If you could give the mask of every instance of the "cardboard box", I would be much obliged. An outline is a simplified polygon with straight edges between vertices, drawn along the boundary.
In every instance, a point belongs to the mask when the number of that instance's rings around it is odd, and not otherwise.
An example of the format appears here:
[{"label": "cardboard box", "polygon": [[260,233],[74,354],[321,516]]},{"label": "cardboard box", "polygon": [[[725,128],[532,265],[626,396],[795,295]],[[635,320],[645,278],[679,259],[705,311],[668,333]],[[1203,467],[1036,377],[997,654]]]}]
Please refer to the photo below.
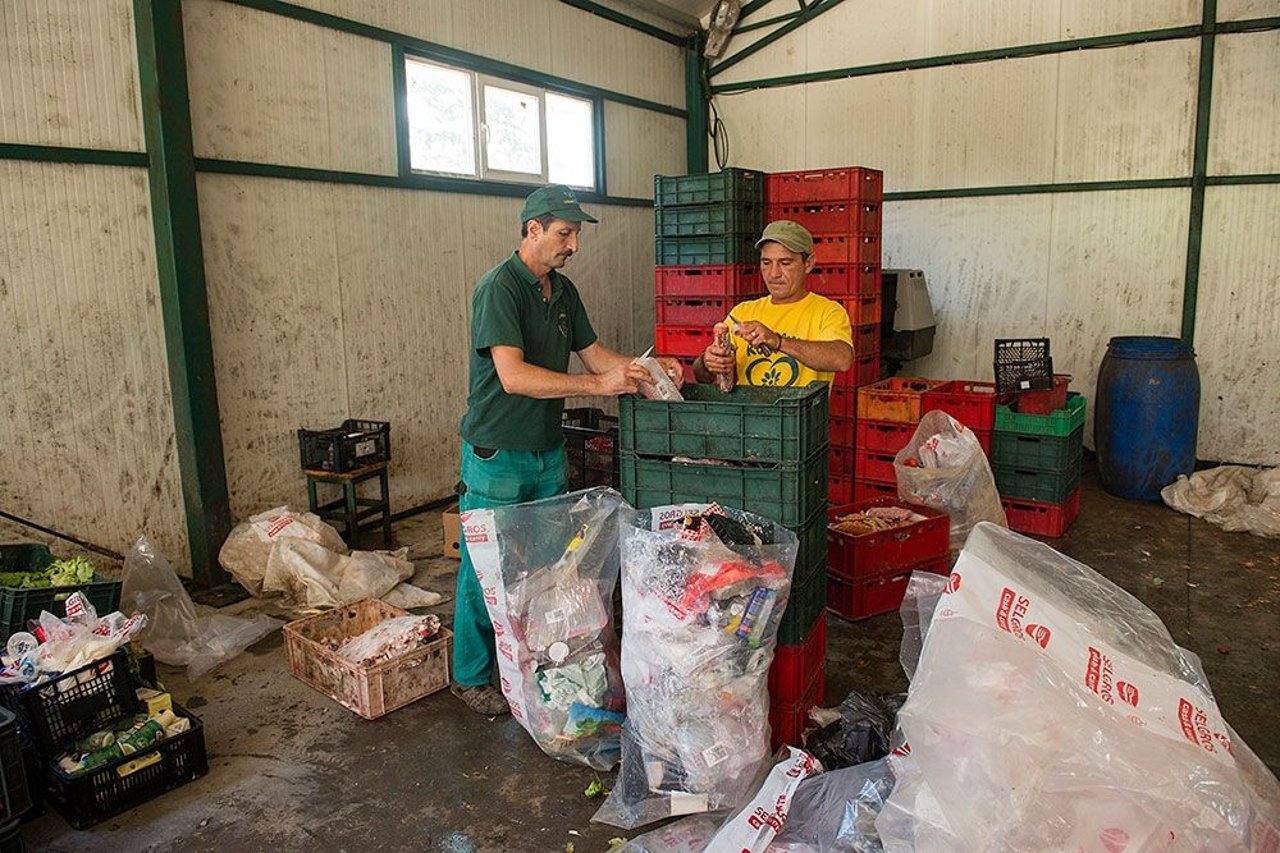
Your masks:
[{"label": "cardboard box", "polygon": [[456,502],[443,511],[442,515],[443,537],[443,556],[460,559],[460,545],[461,533],[458,504]]}]

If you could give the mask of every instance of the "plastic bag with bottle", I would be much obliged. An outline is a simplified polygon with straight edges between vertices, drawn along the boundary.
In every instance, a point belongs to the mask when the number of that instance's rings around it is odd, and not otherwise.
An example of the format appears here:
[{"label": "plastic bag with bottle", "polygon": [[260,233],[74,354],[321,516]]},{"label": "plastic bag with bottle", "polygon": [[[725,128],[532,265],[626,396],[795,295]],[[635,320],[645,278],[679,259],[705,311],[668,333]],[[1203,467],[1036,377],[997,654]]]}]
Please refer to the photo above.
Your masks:
[{"label": "plastic bag with bottle", "polygon": [[616,490],[593,488],[524,504],[463,512],[460,519],[467,546],[494,628],[501,686],[513,715],[545,752],[555,758],[604,770],[612,768],[619,759],[619,735],[624,717],[625,699],[618,663],[618,641],[610,607],[618,576],[617,515],[624,503]]},{"label": "plastic bag with bottle", "polygon": [[768,519],[711,504],[689,504],[622,512],[620,540],[623,572],[624,634],[622,672],[628,695],[628,722],[623,734],[623,758],[617,786],[593,819],[628,829],[671,816],[732,808],[742,801],[770,756],[767,680],[779,625],[790,591],[798,543],[794,533]]}]

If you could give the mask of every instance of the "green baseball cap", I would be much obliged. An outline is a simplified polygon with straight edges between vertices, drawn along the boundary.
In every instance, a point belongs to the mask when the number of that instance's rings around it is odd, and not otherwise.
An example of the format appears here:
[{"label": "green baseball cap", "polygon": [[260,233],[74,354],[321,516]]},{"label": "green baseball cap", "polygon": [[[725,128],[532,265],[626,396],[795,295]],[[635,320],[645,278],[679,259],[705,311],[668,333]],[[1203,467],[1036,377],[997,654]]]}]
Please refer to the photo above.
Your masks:
[{"label": "green baseball cap", "polygon": [[569,222],[585,222],[598,223],[596,219],[582,210],[574,193],[569,187],[562,185],[551,185],[534,190],[527,198],[521,213],[521,222],[524,223],[546,214],[551,214],[561,220]]},{"label": "green baseball cap", "polygon": [[779,243],[791,251],[806,255],[813,254],[813,238],[809,231],[796,222],[788,220],[778,220],[769,223],[765,228],[760,239],[754,244],[757,249],[761,248],[764,243],[771,241]]}]

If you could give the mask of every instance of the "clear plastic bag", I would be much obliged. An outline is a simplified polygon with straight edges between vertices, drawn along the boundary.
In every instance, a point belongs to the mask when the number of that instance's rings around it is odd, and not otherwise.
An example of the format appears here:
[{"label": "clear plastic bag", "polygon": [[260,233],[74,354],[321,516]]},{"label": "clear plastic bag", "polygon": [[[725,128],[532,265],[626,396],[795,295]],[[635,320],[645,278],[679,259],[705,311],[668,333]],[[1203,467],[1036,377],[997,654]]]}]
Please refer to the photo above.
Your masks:
[{"label": "clear plastic bag", "polygon": [[433,615],[393,617],[382,622],[343,643],[337,650],[339,656],[357,665],[368,666],[400,657],[433,640],[439,635],[441,624],[439,617]]},{"label": "clear plastic bag", "polygon": [[925,413],[909,444],[896,454],[894,464],[899,498],[946,511],[950,516],[950,539],[952,552],[961,548],[972,527],[981,520],[1007,527],[1007,521],[990,467],[976,436],[969,429],[941,410]]},{"label": "clear plastic bag", "polygon": [[[767,519],[734,510],[693,504],[623,512],[620,528],[623,575],[624,636],[622,668],[628,699],[628,722],[623,734],[623,761],[616,787],[593,819],[628,829],[670,816],[731,808],[742,802],[770,757],[767,681],[778,627],[789,594],[798,544],[795,534]],[[684,525],[686,514],[723,513],[693,530]]]},{"label": "clear plastic bag", "polygon": [[168,562],[145,537],[140,537],[127,556],[123,568],[121,606],[147,615],[148,624],[141,635],[142,645],[164,663],[188,666],[188,678],[194,681],[212,669],[238,655],[251,645],[283,624],[280,620],[263,615],[247,619],[216,613],[209,607],[198,613],[188,594]]},{"label": "clear plastic bag", "polygon": [[609,608],[618,577],[617,514],[624,502],[612,489],[594,488],[521,505],[469,511],[461,516],[464,534],[495,632],[502,689],[514,716],[548,756],[605,770],[617,764],[625,698],[618,666],[618,639]]},{"label": "clear plastic bag", "polygon": [[812,851],[816,853],[878,853],[883,849],[874,823],[893,787],[893,777],[886,761],[881,759],[849,767],[831,770],[802,781],[795,791],[788,821],[770,849],[770,853],[785,851]]},{"label": "clear plastic bag", "polygon": [[1176,645],[1159,619],[1140,602],[1089,568],[1036,541],[983,522],[972,531],[930,622],[907,701],[897,717],[907,744],[889,756],[897,784],[876,824],[887,850],[1267,850],[1280,841],[1280,784],[1223,720],[1196,656]]}]

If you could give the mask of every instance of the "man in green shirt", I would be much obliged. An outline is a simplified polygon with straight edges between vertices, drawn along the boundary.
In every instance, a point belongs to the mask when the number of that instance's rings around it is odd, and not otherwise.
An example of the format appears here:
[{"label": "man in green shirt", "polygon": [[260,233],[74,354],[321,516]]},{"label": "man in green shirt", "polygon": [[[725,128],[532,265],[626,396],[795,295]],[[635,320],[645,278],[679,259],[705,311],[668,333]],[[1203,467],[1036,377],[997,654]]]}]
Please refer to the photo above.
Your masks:
[{"label": "man in green shirt", "polygon": [[[582,222],[598,222],[582,210],[571,189],[555,185],[536,190],[527,199],[521,213],[521,243],[513,254],[481,278],[473,294],[467,411],[461,422],[462,451],[460,511],[515,504],[554,496],[567,490],[567,475],[561,420],[566,396],[612,396],[638,391],[638,383],[648,382],[648,372],[629,358],[600,345],[574,284],[558,271],[578,249]],[[490,684],[495,658],[495,636],[464,540],[457,586],[454,627],[454,693],[479,714],[494,715],[508,711],[503,695]],[[575,352],[588,372],[577,375],[567,373],[570,352]]]}]

